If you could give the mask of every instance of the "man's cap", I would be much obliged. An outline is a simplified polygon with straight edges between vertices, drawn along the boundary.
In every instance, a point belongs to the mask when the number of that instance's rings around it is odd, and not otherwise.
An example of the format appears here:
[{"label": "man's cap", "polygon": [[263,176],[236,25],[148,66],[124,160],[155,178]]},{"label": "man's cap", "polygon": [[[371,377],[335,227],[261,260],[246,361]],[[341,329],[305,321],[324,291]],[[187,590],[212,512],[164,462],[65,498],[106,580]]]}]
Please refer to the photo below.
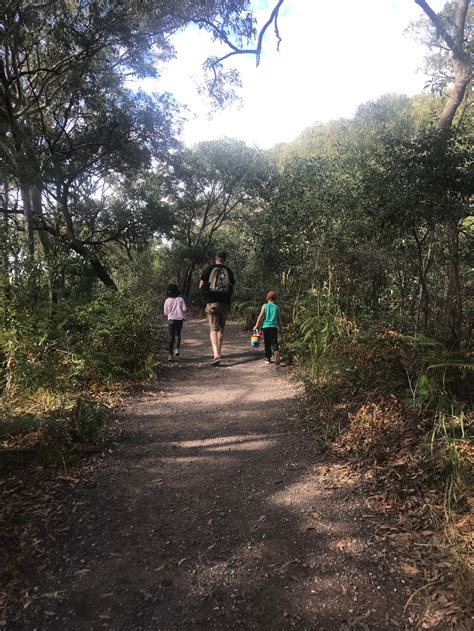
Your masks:
[{"label": "man's cap", "polygon": [[221,251],[217,251],[215,257],[224,260],[228,259],[227,258],[227,254],[225,251],[219,250]]}]

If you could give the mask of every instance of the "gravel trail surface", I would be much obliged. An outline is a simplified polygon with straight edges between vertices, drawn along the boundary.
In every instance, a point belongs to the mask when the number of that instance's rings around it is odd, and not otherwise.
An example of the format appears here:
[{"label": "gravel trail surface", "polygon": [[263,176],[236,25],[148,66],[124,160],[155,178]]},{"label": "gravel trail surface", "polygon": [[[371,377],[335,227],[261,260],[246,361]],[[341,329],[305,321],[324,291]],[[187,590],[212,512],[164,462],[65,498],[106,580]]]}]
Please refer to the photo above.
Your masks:
[{"label": "gravel trail surface", "polygon": [[291,368],[264,364],[262,350],[251,350],[247,337],[234,322],[228,325],[222,365],[211,368],[207,324],[200,319],[185,323],[181,358],[163,368],[155,386],[130,400],[108,451],[88,464],[65,495],[61,517],[44,550],[44,565],[31,571],[29,601],[9,629],[112,630],[262,629],[341,630],[415,629],[402,610],[408,597],[403,579],[393,568],[382,543],[373,537],[376,525],[361,485],[343,463],[324,459],[298,421],[298,410],[304,401],[302,389],[291,377]]}]

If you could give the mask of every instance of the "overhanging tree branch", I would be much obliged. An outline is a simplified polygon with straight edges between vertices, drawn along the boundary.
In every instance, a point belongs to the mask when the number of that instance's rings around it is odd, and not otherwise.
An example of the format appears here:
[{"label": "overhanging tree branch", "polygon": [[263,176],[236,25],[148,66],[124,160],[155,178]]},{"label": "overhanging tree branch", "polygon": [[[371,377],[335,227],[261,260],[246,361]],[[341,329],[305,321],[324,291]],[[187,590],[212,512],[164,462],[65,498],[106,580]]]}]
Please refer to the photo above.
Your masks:
[{"label": "overhanging tree branch", "polygon": [[438,34],[445,42],[453,55],[454,75],[454,82],[452,90],[441,114],[438,123],[439,130],[448,130],[451,126],[455,115],[465,96],[469,84],[472,78],[472,61],[469,51],[464,49],[464,31],[465,31],[470,0],[458,0],[457,4],[455,20],[455,33],[453,37],[446,28],[440,15],[435,13],[425,0],[415,0],[415,3],[419,5],[428,17],[435,28]]},{"label": "overhanging tree branch", "polygon": [[459,4],[456,19],[456,35],[454,39],[444,25],[442,19],[429,5],[425,0],[414,0],[420,6],[435,27],[439,35],[446,43],[448,47],[459,60],[467,60],[467,56],[462,47],[462,37],[470,0],[461,0]]},{"label": "overhanging tree branch", "polygon": [[231,52],[213,61],[209,66],[213,69],[227,59],[235,55],[252,54],[256,56],[256,65],[259,66],[264,34],[273,22],[277,41],[277,51],[281,42],[278,26],[278,20],[279,12],[284,0],[278,0],[271,13],[267,21],[260,30],[257,40],[257,46],[254,48],[240,48],[231,42],[230,38],[223,28],[221,28],[207,20],[200,20],[200,22],[208,25],[216,34],[221,41],[231,48]]},{"label": "overhanging tree branch", "polygon": [[61,230],[46,223],[43,217],[39,217],[35,216],[35,229],[49,233],[57,239],[62,241],[66,246],[84,258],[90,265],[98,277],[104,285],[117,291],[117,287],[109,273],[96,254],[88,249],[85,244],[72,235],[64,235]]}]

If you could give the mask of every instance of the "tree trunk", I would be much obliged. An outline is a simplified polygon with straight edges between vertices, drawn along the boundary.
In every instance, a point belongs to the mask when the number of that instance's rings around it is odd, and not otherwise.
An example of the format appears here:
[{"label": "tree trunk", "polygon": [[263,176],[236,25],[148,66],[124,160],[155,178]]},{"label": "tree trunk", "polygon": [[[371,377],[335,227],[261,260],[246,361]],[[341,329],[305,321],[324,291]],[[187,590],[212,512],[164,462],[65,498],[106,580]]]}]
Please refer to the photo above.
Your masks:
[{"label": "tree trunk", "polygon": [[191,289],[193,275],[196,267],[196,262],[192,260],[188,265],[186,272],[185,277],[182,288],[182,292],[185,297],[189,297]]},{"label": "tree trunk", "polygon": [[[423,331],[428,332],[430,319],[430,296],[428,284],[428,274],[432,261],[434,238],[434,229],[430,229],[429,233],[421,241],[414,228],[413,233],[417,247],[418,272],[419,280],[419,286],[418,303],[416,321],[417,325],[422,327]],[[426,254],[423,254],[423,242],[425,238],[429,239],[428,248]]]},{"label": "tree trunk", "polygon": [[[44,257],[47,264],[47,275],[49,302],[50,313],[53,313],[59,301],[60,289],[58,282],[56,269],[57,265],[55,259],[50,235],[43,229],[37,227],[38,237],[42,247]],[[43,202],[42,197],[43,189],[42,185],[38,183],[33,183],[30,188],[31,194],[31,203],[32,217],[43,217]]]},{"label": "tree trunk", "polygon": [[438,121],[438,128],[442,130],[450,129],[455,115],[465,96],[467,88],[472,78],[472,70],[468,61],[464,61],[454,60],[455,74],[455,79],[453,87]]},{"label": "tree trunk", "polygon": [[66,243],[71,249],[86,259],[89,263],[97,276],[105,286],[118,291],[118,288],[107,270],[98,257],[87,249],[80,241],[75,238],[70,240],[66,238]]},{"label": "tree trunk", "polygon": [[400,317],[403,318],[406,312],[406,283],[405,272],[399,269],[396,269],[396,277],[398,282],[399,302],[399,306],[398,304],[399,309]]},{"label": "tree trunk", "polygon": [[[30,189],[31,191],[31,205],[32,215],[38,217],[42,217],[43,213],[42,198],[43,188],[41,184],[36,183],[31,185]],[[50,254],[52,244],[51,243],[50,235],[44,230],[39,229],[38,232],[39,239],[46,257]]]},{"label": "tree trunk", "polygon": [[447,321],[448,334],[447,343],[450,348],[454,350],[458,349],[460,345],[462,337],[463,301],[459,254],[459,227],[456,218],[447,223],[445,228],[446,232],[445,238],[447,249],[447,286],[445,310]]},{"label": "tree trunk", "polygon": [[[470,0],[457,0],[456,5],[453,34],[446,29],[444,22],[440,16],[436,14],[425,0],[414,0],[421,7],[436,28],[438,34],[445,42],[452,54],[453,58],[454,79],[452,89],[438,121],[438,128],[441,132],[441,138],[447,152],[449,133],[456,113],[464,99],[472,77],[472,63],[468,40],[465,32],[468,25],[467,19]],[[453,349],[458,348],[461,341],[462,319],[462,296],[460,276],[459,249],[459,231],[457,218],[453,217],[445,223],[446,246],[448,259],[446,308],[448,317],[449,343]]]},{"label": "tree trunk", "polygon": [[30,257],[33,258],[35,250],[34,239],[34,225],[30,191],[30,186],[24,182],[21,184],[21,193],[23,205],[23,213],[25,221],[27,240],[27,249]]},{"label": "tree trunk", "polygon": [[65,186],[62,193],[61,198],[60,209],[66,225],[66,232],[67,236],[63,236],[65,243],[74,251],[79,254],[88,261],[97,276],[105,286],[112,288],[110,289],[118,290],[117,286],[108,272],[96,254],[90,251],[75,235],[73,222],[69,211],[68,202],[68,198],[69,192],[67,186]]},{"label": "tree trunk", "polygon": [[12,295],[10,280],[10,264],[8,252],[9,234],[8,212],[9,196],[8,182],[4,182],[4,192],[2,205],[3,211],[3,219],[2,224],[0,227],[0,243],[1,259],[0,263],[1,267],[1,282],[4,300],[3,315],[3,325],[6,326],[8,317],[8,303],[10,302]]}]

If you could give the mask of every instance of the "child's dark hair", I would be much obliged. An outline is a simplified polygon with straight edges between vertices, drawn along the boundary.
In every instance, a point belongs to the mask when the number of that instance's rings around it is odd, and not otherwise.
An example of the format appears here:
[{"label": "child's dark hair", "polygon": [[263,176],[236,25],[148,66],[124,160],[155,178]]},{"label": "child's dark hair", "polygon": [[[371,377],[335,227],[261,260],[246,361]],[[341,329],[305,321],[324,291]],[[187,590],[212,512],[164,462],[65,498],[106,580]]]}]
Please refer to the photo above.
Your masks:
[{"label": "child's dark hair", "polygon": [[180,293],[178,286],[175,284],[169,284],[167,288],[167,296],[173,298],[177,297],[181,294]]}]

